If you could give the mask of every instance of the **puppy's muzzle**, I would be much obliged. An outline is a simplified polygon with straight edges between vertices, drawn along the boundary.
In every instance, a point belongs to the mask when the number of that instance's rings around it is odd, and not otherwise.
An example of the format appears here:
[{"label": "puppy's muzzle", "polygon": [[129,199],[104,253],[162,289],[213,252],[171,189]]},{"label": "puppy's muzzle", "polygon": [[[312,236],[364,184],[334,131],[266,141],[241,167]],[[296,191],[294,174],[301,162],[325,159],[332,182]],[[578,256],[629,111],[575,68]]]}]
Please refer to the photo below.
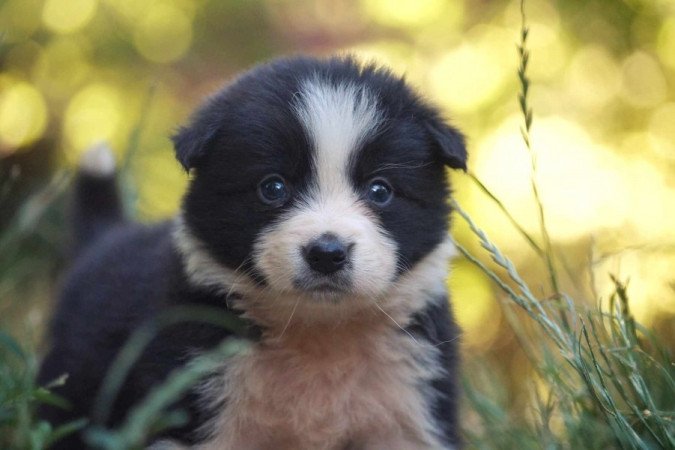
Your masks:
[{"label": "puppy's muzzle", "polygon": [[305,260],[312,271],[325,275],[329,275],[338,272],[348,265],[351,250],[355,244],[347,244],[332,233],[324,233],[318,238],[314,240],[304,247],[303,252]]}]

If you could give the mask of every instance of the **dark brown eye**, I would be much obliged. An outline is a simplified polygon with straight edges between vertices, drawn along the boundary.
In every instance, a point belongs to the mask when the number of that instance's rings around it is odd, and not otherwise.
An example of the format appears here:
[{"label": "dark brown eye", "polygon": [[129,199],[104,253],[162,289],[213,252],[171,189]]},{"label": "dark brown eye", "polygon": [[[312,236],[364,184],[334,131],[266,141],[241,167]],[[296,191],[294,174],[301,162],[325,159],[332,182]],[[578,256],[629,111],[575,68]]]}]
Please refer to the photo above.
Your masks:
[{"label": "dark brown eye", "polygon": [[393,196],[393,190],[389,184],[385,180],[379,179],[375,179],[369,184],[367,192],[367,196],[370,201],[375,204],[379,206],[384,206],[389,203]]},{"label": "dark brown eye", "polygon": [[269,205],[278,206],[282,205],[288,198],[289,192],[284,179],[280,176],[275,174],[276,175],[270,175],[264,178],[258,185],[258,195],[261,201]]}]

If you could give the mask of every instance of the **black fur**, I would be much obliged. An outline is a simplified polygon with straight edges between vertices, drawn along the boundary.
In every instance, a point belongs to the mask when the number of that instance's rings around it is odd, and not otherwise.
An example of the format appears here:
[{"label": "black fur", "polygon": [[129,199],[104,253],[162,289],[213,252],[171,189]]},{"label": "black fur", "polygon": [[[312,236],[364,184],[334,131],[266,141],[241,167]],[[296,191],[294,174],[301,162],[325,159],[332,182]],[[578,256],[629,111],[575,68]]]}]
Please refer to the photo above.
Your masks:
[{"label": "black fur", "polygon": [[459,337],[460,333],[448,305],[448,299],[443,296],[436,298],[428,305],[427,309],[415,315],[407,330],[419,339],[424,339],[440,349],[440,358],[441,366],[447,375],[436,379],[432,384],[434,403],[434,415],[442,431],[447,442],[457,446],[461,445],[461,438],[459,434],[459,419],[458,415],[459,397],[459,392],[455,377],[459,370]]},{"label": "black fur", "polygon": [[[366,141],[351,162],[351,176],[354,188],[365,195],[368,182],[375,176],[384,177],[393,185],[395,197],[387,206],[372,209],[399,247],[399,271],[406,271],[443,240],[448,230],[447,184],[445,167],[466,169],[466,152],[461,134],[441,121],[438,113],[407,87],[403,80],[374,65],[362,66],[348,58],[327,59],[297,58],[280,60],[255,68],[212,97],[174,137],[177,160],[194,175],[183,201],[183,218],[193,234],[207,245],[209,253],[226,267],[244,269],[262,284],[266,281],[250,262],[254,238],[293,204],[310,185],[313,171],[310,142],[292,109],[301,80],[314,75],[333,84],[348,82],[365,85],[375,95],[386,125]],[[170,222],[148,227],[123,222],[112,179],[80,179],[76,204],[76,230],[83,235],[80,245],[83,249],[66,278],[51,330],[52,349],[42,364],[38,382],[46,383],[68,372],[69,380],[55,391],[73,404],[69,411],[45,406],[40,415],[56,425],[92,414],[93,403],[110,364],[131,332],[176,305],[206,305],[229,313],[222,294],[189,284],[172,241]],[[165,329],[155,338],[128,376],[109,416],[93,418],[107,425],[119,423],[132,405],[173,370],[197,352],[212,347],[233,333],[220,327],[187,321]],[[455,375],[457,371],[456,330],[444,299],[438,299],[416,317],[409,331],[435,343],[441,343],[443,365],[449,374],[433,383],[435,415],[448,442],[458,443]],[[273,208],[257,200],[257,183],[269,173],[282,174],[293,190],[293,199],[282,208]],[[176,404],[190,413],[190,422],[182,428],[169,431],[168,435],[188,443],[196,441],[195,431],[209,413],[198,406],[194,392]],[[80,449],[84,445],[76,435],[56,446],[63,449]]]},{"label": "black fur", "polygon": [[73,219],[72,240],[73,246],[72,253],[74,257],[93,242],[103,233],[109,229],[112,225],[124,221],[122,207],[117,190],[117,185],[114,179],[91,174],[81,171],[75,177],[72,210]]},{"label": "black fur", "polygon": [[[90,416],[102,381],[113,359],[132,332],[143,324],[158,320],[159,313],[183,305],[203,305],[222,308],[224,303],[222,296],[192,286],[186,282],[178,256],[173,248],[169,222],[155,226],[116,225],[78,258],[63,285],[59,306],[53,319],[51,330],[52,349],[43,362],[38,381],[43,385],[68,373],[66,384],[53,390],[73,404],[69,411],[50,405],[43,406],[40,416],[57,425],[79,418]],[[89,417],[96,423],[114,425],[120,422],[133,404],[139,401],[173,369],[183,364],[198,351],[213,347],[232,333],[228,329],[202,323],[183,322],[164,329],[150,344],[127,378],[107,418]],[[201,421],[195,395],[190,395],[175,406],[190,411],[192,419],[187,426],[169,433],[186,441],[194,440],[193,431]],[[77,435],[58,444],[53,448],[64,449],[84,448]]]}]

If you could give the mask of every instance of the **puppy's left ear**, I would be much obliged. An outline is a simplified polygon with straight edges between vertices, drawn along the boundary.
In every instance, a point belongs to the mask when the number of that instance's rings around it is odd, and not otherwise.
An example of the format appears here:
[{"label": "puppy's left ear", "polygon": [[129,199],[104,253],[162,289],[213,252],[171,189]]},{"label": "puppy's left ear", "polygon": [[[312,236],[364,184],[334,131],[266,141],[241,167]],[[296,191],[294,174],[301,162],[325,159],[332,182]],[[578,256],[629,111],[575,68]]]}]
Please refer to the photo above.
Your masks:
[{"label": "puppy's left ear", "polygon": [[437,148],[438,154],[441,161],[448,166],[454,169],[461,169],[466,171],[467,167],[467,153],[465,145],[465,138],[459,131],[448,125],[439,121],[434,121],[427,124],[427,128],[433,141]]},{"label": "puppy's left ear", "polygon": [[196,167],[203,158],[206,152],[208,147],[216,136],[218,130],[218,126],[209,126],[208,122],[203,118],[198,117],[193,119],[191,124],[182,127],[171,137],[174,144],[176,158],[181,164],[186,171]]}]

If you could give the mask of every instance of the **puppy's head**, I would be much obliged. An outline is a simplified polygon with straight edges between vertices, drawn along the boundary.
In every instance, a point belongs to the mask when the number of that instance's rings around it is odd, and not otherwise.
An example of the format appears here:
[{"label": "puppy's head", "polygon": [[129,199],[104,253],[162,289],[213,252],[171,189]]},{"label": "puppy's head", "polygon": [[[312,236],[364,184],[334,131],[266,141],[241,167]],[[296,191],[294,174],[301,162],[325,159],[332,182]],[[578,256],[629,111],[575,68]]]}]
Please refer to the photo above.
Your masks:
[{"label": "puppy's head", "polygon": [[402,79],[376,66],[362,66],[347,57],[324,60],[298,58],[281,60],[255,68],[210,99],[174,137],[178,161],[194,175],[183,205],[183,219],[189,233],[202,242],[207,252],[219,265],[255,281],[268,296],[295,299],[294,307],[328,304],[340,308],[358,309],[364,302],[384,295],[398,279],[430,253],[446,238],[448,217],[446,167],[466,169],[466,152],[461,134],[441,121],[437,112],[414,93]]}]

